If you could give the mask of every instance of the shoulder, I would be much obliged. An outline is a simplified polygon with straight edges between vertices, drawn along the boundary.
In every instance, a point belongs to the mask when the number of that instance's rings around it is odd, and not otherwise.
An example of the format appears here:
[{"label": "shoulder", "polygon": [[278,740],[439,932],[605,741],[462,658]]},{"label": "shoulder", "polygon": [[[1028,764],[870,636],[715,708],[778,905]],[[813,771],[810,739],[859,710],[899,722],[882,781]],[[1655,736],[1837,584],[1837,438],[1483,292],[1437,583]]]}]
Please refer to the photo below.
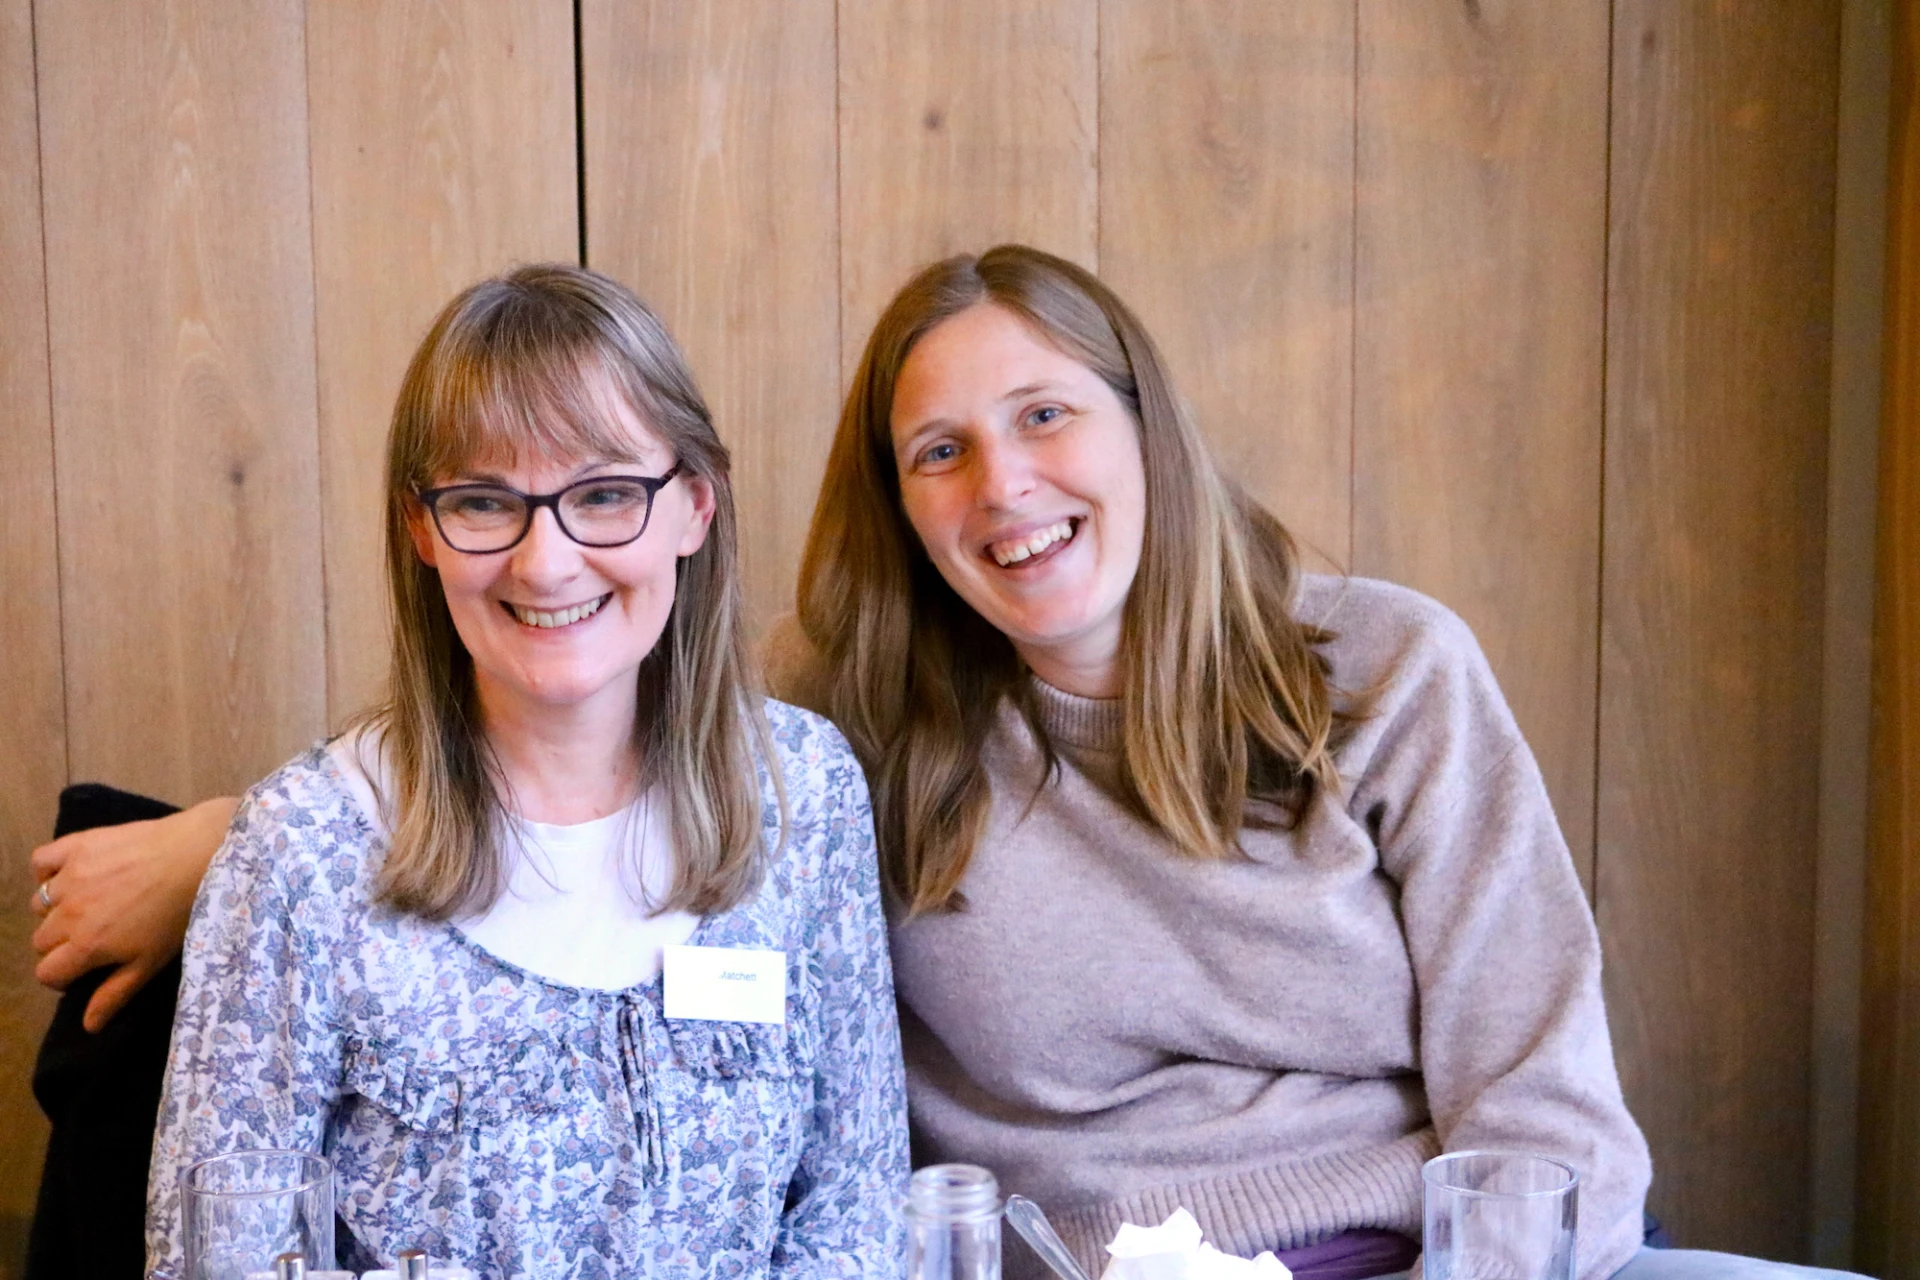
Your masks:
[{"label": "shoulder", "polygon": [[1341,692],[1373,704],[1414,696],[1423,689],[1430,695],[1491,689],[1495,682],[1484,654],[1470,626],[1443,603],[1407,587],[1374,579],[1309,575],[1303,578],[1293,611],[1297,620],[1325,635],[1316,648],[1328,663],[1331,683]]},{"label": "shoulder", "polygon": [[1331,637],[1321,648],[1335,665],[1384,675],[1408,663],[1473,663],[1483,661],[1479,645],[1467,623],[1440,601],[1408,587],[1376,579],[1303,574],[1293,611],[1297,621],[1328,633]]},{"label": "shoulder", "polygon": [[346,817],[363,817],[344,783],[329,742],[319,741],[262,779],[245,793],[235,815],[232,834],[258,835],[268,831],[309,831]]},{"label": "shoulder", "polygon": [[297,891],[320,887],[336,893],[359,879],[374,832],[363,809],[353,797],[326,742],[312,746],[250,788],[243,797],[226,838],[208,873],[209,879],[269,881]]},{"label": "shoulder", "polygon": [[865,776],[851,748],[839,729],[822,715],[768,697],[764,706],[789,810],[789,846],[799,837],[852,820],[871,827],[870,805]]},{"label": "shoulder", "polygon": [[831,771],[846,765],[858,768],[850,746],[841,731],[821,714],[768,696],[763,704],[773,742],[789,786],[793,786],[794,770],[805,776],[823,770]]},{"label": "shoulder", "polygon": [[878,892],[870,802],[864,774],[844,736],[831,722],[816,713],[770,698],[764,704],[785,791],[787,822],[778,857],[782,876],[795,884]]},{"label": "shoulder", "polygon": [[1485,762],[1505,754],[1521,742],[1519,731],[1491,668],[1471,628],[1445,604],[1412,589],[1372,579],[1310,576],[1303,579],[1295,607],[1296,619],[1327,634],[1317,648],[1327,662],[1336,697],[1359,709],[1359,718],[1341,751],[1343,773],[1351,779],[1384,763],[1386,757],[1430,757],[1464,748]]}]

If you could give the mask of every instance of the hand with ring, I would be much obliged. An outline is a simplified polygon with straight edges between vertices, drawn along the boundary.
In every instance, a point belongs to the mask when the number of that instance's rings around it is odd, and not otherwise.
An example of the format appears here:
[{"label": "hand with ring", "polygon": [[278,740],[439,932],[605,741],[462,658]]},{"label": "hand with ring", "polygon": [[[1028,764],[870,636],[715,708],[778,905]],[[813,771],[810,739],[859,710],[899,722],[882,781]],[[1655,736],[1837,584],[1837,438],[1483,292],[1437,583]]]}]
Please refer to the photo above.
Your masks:
[{"label": "hand with ring", "polygon": [[[40,883],[31,896],[31,907],[42,919],[31,940],[41,957],[34,974],[42,984],[61,990],[86,973],[107,965],[114,969],[91,996],[83,1022],[89,1031],[99,1031],[152,976],[179,953],[200,879],[224,835],[238,801],[222,797],[165,818],[76,832],[35,849],[30,866]],[[49,888],[56,877],[62,886],[57,894]]]}]

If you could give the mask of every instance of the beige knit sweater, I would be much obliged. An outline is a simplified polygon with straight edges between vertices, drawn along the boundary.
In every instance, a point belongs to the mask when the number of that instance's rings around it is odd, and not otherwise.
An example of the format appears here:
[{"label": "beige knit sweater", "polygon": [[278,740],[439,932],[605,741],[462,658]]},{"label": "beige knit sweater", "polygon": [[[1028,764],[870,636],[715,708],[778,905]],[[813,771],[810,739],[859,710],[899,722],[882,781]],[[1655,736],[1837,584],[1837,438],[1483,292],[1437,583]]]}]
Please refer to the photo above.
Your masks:
[{"label": "beige knit sweater", "polygon": [[[1537,769],[1470,631],[1442,606],[1409,590],[1361,579],[1307,578],[1296,614],[1338,633],[1325,650],[1337,688],[1377,690],[1373,711],[1337,754],[1347,793],[1319,798],[1293,832],[1244,831],[1244,858],[1202,863],[1183,857],[1113,799],[1120,706],[1039,687],[1044,725],[1064,763],[1034,799],[1042,758],[1021,716],[1006,707],[986,755],[996,800],[964,881],[967,910],[896,923],[892,944],[917,1164],[961,1159],[994,1169],[1004,1189],[1037,1199],[1096,1276],[1104,1243],[1123,1220],[1152,1225],[1184,1204],[1221,1248],[1246,1256],[1370,1225],[1420,1236],[1420,1165],[1442,1149],[1499,1148],[1554,1153],[1579,1169],[1578,1275],[1601,1280],[1633,1255],[1650,1171],[1647,1148],[1621,1097],[1604,1016],[1596,931]],[[793,643],[775,643],[775,691],[804,699],[817,680]]]}]

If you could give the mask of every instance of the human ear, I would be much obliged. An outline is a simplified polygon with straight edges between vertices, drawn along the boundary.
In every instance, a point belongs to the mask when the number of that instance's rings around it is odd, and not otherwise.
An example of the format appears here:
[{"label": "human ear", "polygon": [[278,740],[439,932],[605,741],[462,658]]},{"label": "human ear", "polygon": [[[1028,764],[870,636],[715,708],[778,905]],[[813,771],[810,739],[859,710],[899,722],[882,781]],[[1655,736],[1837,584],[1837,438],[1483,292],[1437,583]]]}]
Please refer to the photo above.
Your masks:
[{"label": "human ear", "polygon": [[682,527],[675,554],[680,557],[691,556],[703,546],[715,512],[716,503],[712,485],[705,477],[689,476],[686,480],[686,489],[689,496],[690,509]]},{"label": "human ear", "polygon": [[437,568],[437,544],[431,524],[431,517],[425,506],[416,498],[409,496],[406,501],[408,530],[420,560],[429,568]]}]

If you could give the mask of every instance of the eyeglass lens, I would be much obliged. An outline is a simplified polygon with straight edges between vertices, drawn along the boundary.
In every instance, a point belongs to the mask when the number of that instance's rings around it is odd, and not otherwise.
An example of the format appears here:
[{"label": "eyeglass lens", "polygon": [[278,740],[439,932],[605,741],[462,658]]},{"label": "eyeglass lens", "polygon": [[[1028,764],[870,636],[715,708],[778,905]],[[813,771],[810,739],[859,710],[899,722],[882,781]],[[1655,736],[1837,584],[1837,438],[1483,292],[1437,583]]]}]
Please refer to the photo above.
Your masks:
[{"label": "eyeglass lens", "polygon": [[[651,493],[647,486],[635,480],[611,477],[575,485],[564,491],[555,505],[562,531],[575,541],[588,546],[614,546],[633,541],[643,533],[650,515]],[[504,487],[464,486],[438,495],[433,509],[443,537],[457,550],[480,553],[503,550],[517,542],[529,525],[529,505],[520,495]]]}]

